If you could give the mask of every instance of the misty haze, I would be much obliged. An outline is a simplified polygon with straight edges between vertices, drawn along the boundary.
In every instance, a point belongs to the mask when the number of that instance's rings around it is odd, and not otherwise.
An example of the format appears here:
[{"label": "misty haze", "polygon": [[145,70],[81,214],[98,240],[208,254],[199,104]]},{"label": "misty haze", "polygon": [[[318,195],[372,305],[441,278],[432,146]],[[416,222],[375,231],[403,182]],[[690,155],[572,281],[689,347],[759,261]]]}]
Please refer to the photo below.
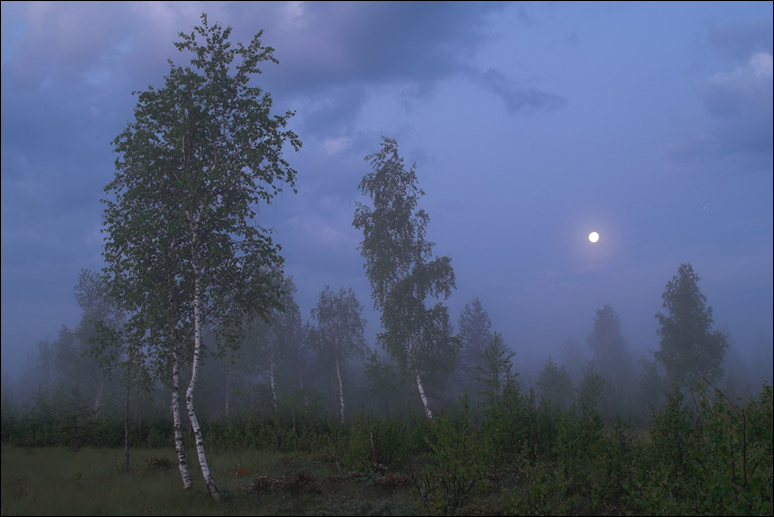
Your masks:
[{"label": "misty haze", "polygon": [[771,515],[774,343],[774,162],[773,11],[771,2],[652,3],[388,2],[2,2],[2,514],[269,514],[273,515],[706,514]]}]

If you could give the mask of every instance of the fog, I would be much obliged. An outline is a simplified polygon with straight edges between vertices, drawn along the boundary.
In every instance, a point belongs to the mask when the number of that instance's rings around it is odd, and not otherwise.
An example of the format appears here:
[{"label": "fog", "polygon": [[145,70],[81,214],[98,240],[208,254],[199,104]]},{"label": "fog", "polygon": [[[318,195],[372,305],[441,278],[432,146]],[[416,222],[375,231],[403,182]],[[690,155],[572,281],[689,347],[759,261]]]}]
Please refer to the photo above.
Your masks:
[{"label": "fog", "polygon": [[[522,386],[535,386],[549,356],[575,376],[594,355],[587,343],[598,309],[613,308],[635,365],[652,360],[660,345],[656,312],[664,312],[662,294],[682,264],[692,264],[718,330],[728,336],[727,371],[749,382],[748,391],[762,374],[771,380],[774,303],[772,141],[772,4],[759,2],[526,4],[464,2],[447,5],[404,3],[151,3],[2,3],[2,382],[22,401],[39,371],[39,344],[60,341],[62,325],[75,331],[83,315],[72,293],[81,269],[102,269],[102,197],[115,172],[111,142],[131,119],[136,98],[130,92],[164,84],[168,58],[182,65],[186,58],[172,47],[179,31],[190,31],[204,9],[212,20],[234,27],[233,40],[245,41],[264,28],[263,42],[274,47],[279,64],[266,64],[259,84],[274,97],[275,109],[296,111],[290,125],[304,143],[300,152],[286,151],[288,161],[298,172],[296,192],[287,187],[269,206],[259,207],[258,224],[272,228],[285,260],[285,274],[294,280],[299,316],[306,323],[325,286],[352,288],[363,306],[368,347],[383,353],[375,341],[382,330],[359,248],[364,235],[351,225],[357,204],[369,202],[356,188],[370,167],[363,157],[378,151],[383,134],[395,139],[408,167],[415,163],[434,256],[450,257],[457,285],[444,303],[456,332],[465,307],[477,298],[513,357]],[[595,244],[587,239],[593,230],[601,236]]]}]

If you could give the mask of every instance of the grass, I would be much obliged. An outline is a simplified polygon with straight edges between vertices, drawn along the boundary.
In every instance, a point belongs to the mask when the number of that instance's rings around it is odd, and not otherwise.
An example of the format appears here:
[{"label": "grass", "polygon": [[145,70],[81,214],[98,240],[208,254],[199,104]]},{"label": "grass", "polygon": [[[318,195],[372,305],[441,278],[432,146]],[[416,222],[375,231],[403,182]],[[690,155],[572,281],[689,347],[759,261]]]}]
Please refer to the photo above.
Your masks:
[{"label": "grass", "polygon": [[122,449],[83,449],[75,451],[64,448],[21,448],[3,445],[2,450],[1,515],[408,515],[419,513],[418,498],[414,489],[399,473],[341,472],[333,459],[304,454],[286,454],[254,450],[232,451],[208,451],[208,461],[223,500],[218,504],[207,494],[194,450],[187,451],[193,486],[188,492],[183,489],[173,449],[142,449],[132,451],[130,473],[123,472],[124,458]]}]

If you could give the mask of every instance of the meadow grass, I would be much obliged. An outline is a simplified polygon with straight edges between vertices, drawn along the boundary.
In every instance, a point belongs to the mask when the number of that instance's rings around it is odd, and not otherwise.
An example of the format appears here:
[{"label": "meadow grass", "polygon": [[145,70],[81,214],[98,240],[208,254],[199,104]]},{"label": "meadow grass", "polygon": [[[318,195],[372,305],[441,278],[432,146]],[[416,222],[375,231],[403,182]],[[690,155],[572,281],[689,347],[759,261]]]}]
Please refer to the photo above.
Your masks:
[{"label": "meadow grass", "polygon": [[[381,487],[366,473],[342,473],[334,461],[307,454],[286,454],[255,450],[229,451],[208,451],[208,462],[223,497],[219,504],[207,494],[194,450],[186,451],[194,487],[187,491],[183,488],[173,449],[140,449],[132,451],[130,472],[124,472],[123,450],[85,448],[75,451],[64,448],[25,448],[2,445],[2,515],[404,515],[417,513],[414,490],[411,486]],[[256,476],[264,476],[277,483],[275,488],[259,491],[252,489]],[[152,458],[161,458],[150,467],[146,461]],[[170,468],[163,468],[164,459],[169,460]]]}]

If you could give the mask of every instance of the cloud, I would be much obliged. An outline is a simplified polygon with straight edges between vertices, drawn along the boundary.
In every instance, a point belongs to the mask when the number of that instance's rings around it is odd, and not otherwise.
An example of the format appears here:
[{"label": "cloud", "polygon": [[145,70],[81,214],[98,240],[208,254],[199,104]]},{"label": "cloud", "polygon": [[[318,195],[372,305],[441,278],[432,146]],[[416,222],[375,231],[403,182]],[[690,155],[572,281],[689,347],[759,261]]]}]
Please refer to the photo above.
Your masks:
[{"label": "cloud", "polygon": [[[353,2],[333,3],[305,3],[303,8],[285,8],[283,18],[294,22],[284,25],[287,29],[275,34],[277,52],[287,57],[282,61],[295,88],[302,88],[309,92],[344,83],[355,82],[363,83],[417,81],[435,81],[458,72],[465,57],[470,57],[486,39],[484,18],[491,12],[501,10],[505,5],[497,2],[449,3],[400,2],[366,3]],[[309,27],[323,27],[325,30],[309,30]],[[306,77],[310,81],[299,81],[299,77]]]},{"label": "cloud", "polygon": [[774,63],[771,53],[761,52],[752,56],[750,60],[750,64],[757,78],[766,77],[771,78],[773,73]]},{"label": "cloud", "polygon": [[567,103],[566,99],[558,95],[542,91],[532,87],[525,87],[498,71],[490,68],[485,72],[478,74],[478,79],[484,88],[501,98],[505,104],[507,112],[511,114],[522,112],[548,112],[565,107]]},{"label": "cloud", "polygon": [[371,91],[391,85],[404,93],[420,97],[432,91],[439,81],[464,73],[466,64],[487,40],[487,16],[504,8],[507,3],[493,2],[454,2],[444,3],[410,2],[340,3],[311,2],[300,4],[285,4],[271,15],[279,22],[264,34],[265,43],[273,46],[281,65],[267,72],[264,77],[270,91],[279,92],[293,104],[313,104],[317,111],[304,116],[305,129],[311,133],[352,132],[352,122],[362,109]]},{"label": "cloud", "polygon": [[290,219],[290,224],[298,230],[302,241],[311,242],[311,248],[316,250],[327,249],[333,249],[338,253],[342,248],[349,249],[353,249],[357,247],[358,241],[352,237],[352,233],[349,225],[344,226],[348,231],[346,232],[334,227],[327,221],[314,214],[296,216]]},{"label": "cloud", "polygon": [[774,122],[772,114],[774,90],[772,86],[772,53],[757,53],[750,57],[747,63],[728,73],[717,74],[699,86],[699,95],[708,111],[715,117],[719,124],[715,133],[719,146],[719,152],[723,154],[740,152],[765,153],[771,154]]},{"label": "cloud", "polygon": [[329,139],[324,142],[323,146],[327,153],[331,155],[336,155],[342,152],[347,149],[351,142],[350,138],[342,136],[338,138],[333,139]]},{"label": "cloud", "polygon": [[770,20],[746,21],[719,25],[713,24],[708,27],[707,38],[712,48],[721,55],[735,62],[747,59],[750,55],[762,52],[772,53],[772,43],[773,39],[772,24]]},{"label": "cloud", "polygon": [[667,150],[669,156],[680,161],[729,159],[742,160],[745,168],[758,170],[771,168],[774,149],[774,111],[772,79],[772,54],[768,52],[757,52],[746,59],[745,63],[729,71],[719,72],[697,84],[697,94],[711,118],[711,129],[704,134],[698,135]]},{"label": "cloud", "polygon": [[771,100],[772,88],[772,55],[768,53],[757,53],[750,57],[746,64],[731,71],[718,73],[709,79],[704,81],[699,85],[698,92],[706,107],[710,113],[720,118],[729,119],[736,119],[761,110]]}]

